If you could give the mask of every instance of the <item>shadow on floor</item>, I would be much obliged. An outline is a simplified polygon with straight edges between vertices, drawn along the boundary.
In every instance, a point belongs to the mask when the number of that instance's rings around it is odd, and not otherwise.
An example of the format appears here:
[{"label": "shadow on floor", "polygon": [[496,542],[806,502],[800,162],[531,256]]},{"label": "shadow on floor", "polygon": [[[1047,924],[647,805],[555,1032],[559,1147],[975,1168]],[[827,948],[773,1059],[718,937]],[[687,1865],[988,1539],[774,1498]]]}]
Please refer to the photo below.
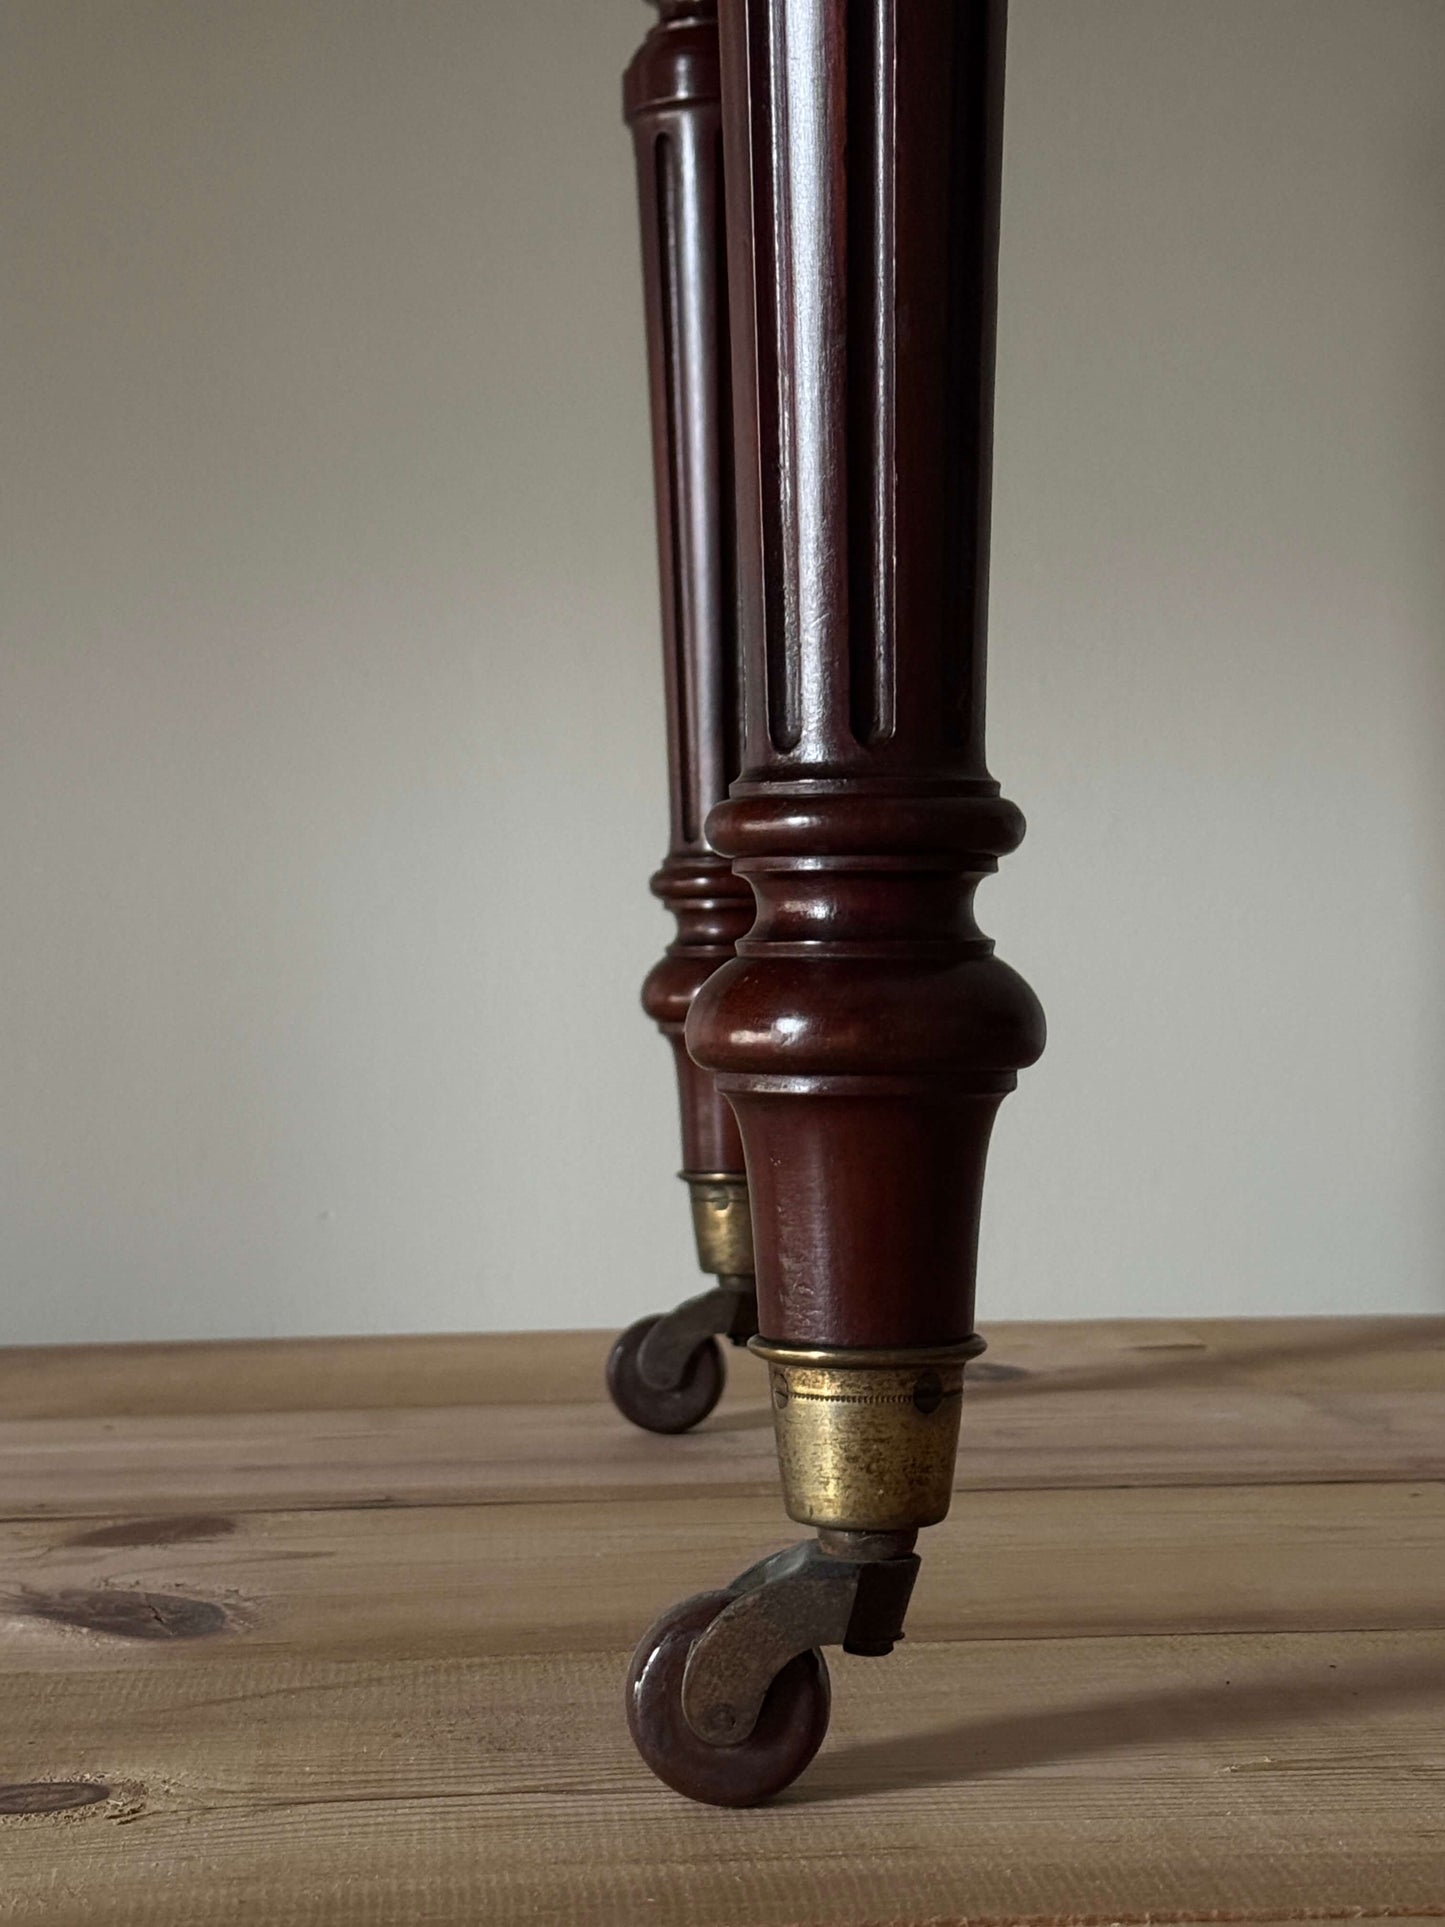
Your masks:
[{"label": "shadow on floor", "polygon": [[[908,1788],[945,1787],[1130,1749],[1254,1734],[1264,1743],[1280,1729],[1319,1720],[1334,1706],[1351,1718],[1432,1697],[1445,1701],[1445,1642],[1428,1656],[1410,1654],[1329,1670],[1322,1679],[1305,1678],[1299,1670],[1201,1689],[1146,1691],[1061,1709],[983,1720],[969,1717],[943,1728],[825,1751],[805,1781],[787,1796],[791,1804],[806,1804]],[[986,1647],[960,1648],[960,1692],[965,1692],[969,1652],[983,1662]],[[1242,1762],[1236,1771],[1269,1771],[1270,1762]],[[1227,1651],[1220,1652],[1220,1666],[1229,1665]]]},{"label": "shadow on floor", "polygon": [[770,1405],[760,1402],[750,1407],[727,1409],[712,1415],[705,1423],[705,1431],[710,1432],[740,1432],[754,1430],[772,1430],[772,1414]]}]

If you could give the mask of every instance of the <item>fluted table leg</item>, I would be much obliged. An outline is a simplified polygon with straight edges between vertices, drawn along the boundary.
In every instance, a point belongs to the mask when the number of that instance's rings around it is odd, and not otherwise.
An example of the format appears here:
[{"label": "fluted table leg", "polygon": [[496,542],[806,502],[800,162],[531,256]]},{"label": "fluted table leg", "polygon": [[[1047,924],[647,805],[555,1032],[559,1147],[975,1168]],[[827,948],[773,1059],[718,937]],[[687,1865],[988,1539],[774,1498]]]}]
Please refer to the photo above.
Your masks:
[{"label": "fluted table leg", "polygon": [[743,1342],[757,1331],[752,1246],[743,1153],[732,1108],[686,1049],[683,1030],[694,997],[752,921],[752,892],[708,842],[704,823],[739,768],[742,694],[738,659],[717,16],[713,0],[663,0],[659,18],[627,72],[623,103],[635,140],[641,219],[663,627],[670,800],[670,849],[651,886],[677,920],[677,936],[645,982],[643,1004],[674,1048],[680,1100],[684,1178],[689,1188],[700,1268],[715,1284],[666,1315],[642,1318],[620,1336],[609,1359],[608,1382],[619,1409],[648,1430],[680,1432],[710,1412],[722,1389],[722,1358],[714,1334]]},{"label": "fluted table leg", "polygon": [[787,1511],[819,1536],[660,1621],[638,1649],[628,1692],[634,1736],[658,1774],[694,1798],[738,1802],[764,1797],[802,1768],[820,1739],[828,1700],[819,1644],[882,1654],[899,1635],[917,1563],[915,1537],[949,1509],[965,1362],[974,1352],[975,1257],[986,1148],[998,1103],[1044,1046],[1040,1006],[974,922],[973,893],[1024,830],[984,763],[983,700],[1004,9],[1000,0],[723,0],[721,11],[740,603],[747,702],[743,769],[706,829],[756,894],[755,923],[693,999],[685,1039],[735,1109],[751,1179],[762,1356],[768,1360]]}]

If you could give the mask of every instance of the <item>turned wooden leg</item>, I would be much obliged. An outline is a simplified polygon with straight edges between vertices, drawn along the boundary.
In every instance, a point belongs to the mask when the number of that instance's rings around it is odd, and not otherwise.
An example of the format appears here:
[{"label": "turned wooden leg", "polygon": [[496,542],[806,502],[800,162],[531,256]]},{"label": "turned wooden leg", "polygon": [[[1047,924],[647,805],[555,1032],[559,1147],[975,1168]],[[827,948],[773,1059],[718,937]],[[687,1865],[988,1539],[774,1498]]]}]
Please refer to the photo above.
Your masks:
[{"label": "turned wooden leg", "polygon": [[708,843],[703,825],[739,768],[741,736],[717,20],[713,0],[663,0],[660,17],[627,72],[623,105],[635,138],[641,218],[662,605],[670,800],[670,849],[651,886],[677,920],[677,936],[644,985],[643,1003],[674,1049],[681,1111],[684,1179],[689,1186],[700,1268],[715,1278],[714,1286],[665,1315],[642,1318],[618,1338],[608,1362],[608,1385],[620,1410],[637,1424],[662,1433],[684,1430],[710,1412],[723,1387],[722,1356],[715,1333],[743,1343],[757,1330],[747,1184],[736,1120],[713,1077],[688,1056],[683,1029],[694,997],[753,920],[753,893]]},{"label": "turned wooden leg", "polygon": [[975,1255],[986,1147],[998,1103],[1044,1044],[1039,1003],[974,923],[973,893],[1024,829],[984,764],[983,691],[1004,8],[1000,0],[721,0],[740,603],[748,719],[742,773],[709,818],[708,835],[754,889],[757,921],[692,1000],[686,1043],[735,1108],[752,1189],[761,1353],[769,1362],[786,1509],[819,1536],[661,1619],[640,1646],[629,1681],[629,1717],[641,1751],[662,1778],[695,1798],[737,1804],[767,1796],[802,1769],[821,1739],[828,1706],[820,1644],[884,1654],[901,1632],[921,1529],[943,1518],[951,1496],[964,1367],[981,1344],[974,1334]]}]

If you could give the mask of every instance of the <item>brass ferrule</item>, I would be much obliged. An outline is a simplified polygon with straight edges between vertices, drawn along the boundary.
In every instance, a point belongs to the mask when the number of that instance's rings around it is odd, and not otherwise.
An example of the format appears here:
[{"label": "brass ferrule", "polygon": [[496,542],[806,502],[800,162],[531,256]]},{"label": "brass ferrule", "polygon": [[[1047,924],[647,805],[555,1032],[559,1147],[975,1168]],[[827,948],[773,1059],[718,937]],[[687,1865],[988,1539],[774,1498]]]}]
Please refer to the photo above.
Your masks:
[{"label": "brass ferrule", "polygon": [[751,1277],[754,1271],[752,1230],[746,1178],[735,1174],[682,1172],[688,1186],[700,1270],[719,1277]]},{"label": "brass ferrule", "polygon": [[801,1525],[861,1532],[897,1532],[933,1525],[946,1515],[951,1500],[965,1362],[985,1349],[983,1340],[975,1336],[950,1346],[924,1349],[848,1350],[786,1346],[755,1337],[749,1347],[769,1363],[775,1433],[787,1512]]}]

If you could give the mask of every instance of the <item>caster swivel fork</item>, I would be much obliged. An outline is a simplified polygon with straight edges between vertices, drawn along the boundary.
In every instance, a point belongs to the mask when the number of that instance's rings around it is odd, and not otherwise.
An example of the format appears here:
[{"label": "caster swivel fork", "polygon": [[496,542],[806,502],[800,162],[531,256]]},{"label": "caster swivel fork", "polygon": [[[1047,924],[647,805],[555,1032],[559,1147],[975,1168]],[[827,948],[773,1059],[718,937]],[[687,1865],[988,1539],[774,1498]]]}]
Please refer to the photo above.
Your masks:
[{"label": "caster swivel fork", "polygon": [[913,1550],[917,1532],[877,1533],[823,1530],[816,1536],[756,1562],[726,1588],[733,1601],[704,1630],[689,1652],[682,1683],[682,1711],[694,1733],[717,1746],[746,1742],[755,1728],[769,1688],[788,1662],[811,1649],[838,1644],[848,1654],[885,1657],[903,1636],[903,1620],[921,1561]]},{"label": "caster swivel fork", "polygon": [[614,1344],[607,1365],[607,1383],[615,1406],[636,1425],[655,1433],[675,1433],[688,1429],[710,1413],[721,1395],[725,1376],[719,1336],[738,1346],[747,1344],[757,1333],[757,1308],[746,1180],[731,1174],[682,1173],[689,1187],[700,1268],[714,1277],[714,1285],[665,1314],[645,1317],[626,1329]]},{"label": "caster swivel fork", "polygon": [[629,1668],[626,1702],[629,1729],[643,1759],[662,1782],[697,1802],[736,1807],[756,1805],[784,1789],[808,1766],[827,1732],[831,1686],[820,1646],[841,1644],[845,1651],[880,1657],[902,1636],[903,1619],[920,1562],[912,1550],[916,1533],[822,1530],[817,1536],[761,1560],[721,1591],[696,1595],[665,1612],[645,1635]]}]

